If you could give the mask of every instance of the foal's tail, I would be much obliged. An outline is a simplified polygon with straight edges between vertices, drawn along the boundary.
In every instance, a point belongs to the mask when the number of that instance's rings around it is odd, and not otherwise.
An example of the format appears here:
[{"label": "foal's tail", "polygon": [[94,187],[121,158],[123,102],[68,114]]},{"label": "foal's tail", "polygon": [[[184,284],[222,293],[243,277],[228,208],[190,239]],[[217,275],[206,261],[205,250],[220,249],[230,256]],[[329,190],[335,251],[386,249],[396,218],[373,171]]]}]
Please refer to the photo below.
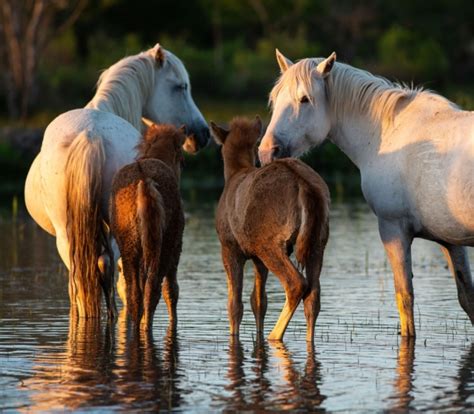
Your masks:
[{"label": "foal's tail", "polygon": [[298,175],[300,183],[299,187],[298,202],[301,209],[301,222],[299,232],[296,241],[295,255],[298,262],[305,267],[313,251],[320,256],[323,252],[329,236],[329,214],[330,196],[328,188],[326,184],[319,175],[315,174],[311,168],[295,160],[285,160],[288,168]]},{"label": "foal's tail", "polygon": [[150,303],[153,292],[153,286],[157,283],[158,272],[160,264],[160,257],[164,231],[166,221],[163,198],[155,186],[152,179],[146,178],[140,180],[137,187],[137,197],[136,201],[137,207],[137,221],[142,253],[143,272],[140,272],[145,276],[145,280],[140,281],[143,291],[144,304]]},{"label": "foal's tail", "polygon": [[90,137],[85,133],[81,133],[71,144],[65,168],[66,183],[67,221],[66,231],[69,244],[70,273],[70,293],[72,302],[77,304],[80,317],[99,317],[101,305],[101,286],[106,296],[106,301],[111,315],[115,309],[113,279],[112,267],[113,257],[108,234],[108,229],[104,222],[101,210],[102,190],[102,178],[105,159],[105,152],[101,137]]}]

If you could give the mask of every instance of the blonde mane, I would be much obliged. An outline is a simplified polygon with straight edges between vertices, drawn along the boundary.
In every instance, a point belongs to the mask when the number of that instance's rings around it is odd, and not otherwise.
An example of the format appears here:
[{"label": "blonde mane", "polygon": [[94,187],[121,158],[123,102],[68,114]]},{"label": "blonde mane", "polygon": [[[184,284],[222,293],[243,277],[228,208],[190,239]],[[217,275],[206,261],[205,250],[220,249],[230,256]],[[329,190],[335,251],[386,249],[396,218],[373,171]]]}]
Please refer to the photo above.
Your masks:
[{"label": "blonde mane", "polygon": [[[126,57],[113,65],[102,73],[97,83],[97,91],[94,97],[85,107],[113,113],[123,118],[129,122],[140,131],[142,128],[142,113],[143,107],[154,88],[155,80],[155,72],[157,68],[155,57],[154,49],[150,49],[137,55]],[[168,68],[180,78],[189,83],[189,78],[184,66],[178,58],[168,51],[165,51],[165,58],[163,66],[160,71]]]},{"label": "blonde mane", "polygon": [[[381,122],[382,126],[392,124],[397,104],[401,100],[410,100],[421,94],[428,94],[447,102],[446,99],[429,91],[392,82],[382,77],[376,76],[364,70],[358,69],[346,64],[336,63],[326,81],[326,95],[336,119],[340,119],[348,114],[356,112],[369,115],[375,121]],[[300,61],[289,67],[277,81],[270,94],[269,103],[272,107],[282,89],[287,88],[297,111],[299,110],[298,88],[302,87],[306,94],[311,97],[313,73],[317,66],[323,59],[319,58],[308,58]]]}]

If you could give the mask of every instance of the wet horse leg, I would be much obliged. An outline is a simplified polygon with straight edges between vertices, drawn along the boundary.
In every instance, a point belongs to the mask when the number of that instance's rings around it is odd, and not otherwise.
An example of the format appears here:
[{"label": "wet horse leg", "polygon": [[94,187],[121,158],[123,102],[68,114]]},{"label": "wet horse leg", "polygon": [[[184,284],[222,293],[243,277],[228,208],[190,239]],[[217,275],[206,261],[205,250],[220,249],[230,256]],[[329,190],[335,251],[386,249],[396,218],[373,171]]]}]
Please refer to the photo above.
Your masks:
[{"label": "wet horse leg", "polygon": [[143,315],[141,321],[141,328],[144,330],[148,330],[152,328],[153,320],[154,313],[159,302],[161,294],[161,287],[162,281],[164,276],[160,274],[155,274],[151,275],[148,275],[145,282],[143,298]]},{"label": "wet horse leg", "polygon": [[462,246],[457,246],[447,244],[441,245],[441,249],[447,259],[448,265],[455,279],[458,293],[458,299],[461,306],[467,314],[473,324],[474,324],[474,289],[472,277],[466,247]]},{"label": "wet horse leg", "polygon": [[290,321],[298,305],[306,292],[307,287],[307,283],[304,277],[300,274],[286,254],[283,248],[272,252],[264,252],[266,254],[259,256],[268,269],[274,273],[278,277],[284,288],[286,296],[285,303],[278,320],[268,338],[270,340],[281,340]]},{"label": "wet horse leg", "polygon": [[234,335],[238,336],[243,313],[242,295],[243,283],[243,269],[245,262],[245,258],[238,247],[233,247],[222,245],[222,259],[227,276],[228,290],[228,312],[230,328],[230,335]]},{"label": "wet horse leg", "polygon": [[408,232],[404,230],[400,224],[379,219],[379,230],[381,238],[393,271],[396,297],[400,320],[401,336],[415,336],[415,329],[413,312],[414,300],[414,295],[412,281],[411,245],[413,238]]},{"label": "wet horse leg", "polygon": [[262,262],[257,258],[253,259],[255,277],[254,288],[251,295],[251,304],[252,308],[255,318],[257,330],[257,334],[259,335],[263,334],[264,324],[264,320],[267,308],[267,297],[265,289],[265,286],[268,274],[268,270]]},{"label": "wet horse leg", "polygon": [[120,257],[117,262],[117,270],[118,274],[117,287],[117,291],[120,298],[125,308],[127,307],[127,302],[126,285],[125,276],[124,278],[123,269],[122,258]]},{"label": "wet horse leg", "polygon": [[177,306],[179,295],[179,286],[177,282],[177,265],[173,266],[172,270],[168,272],[164,279],[162,286],[162,295],[166,303],[168,311],[169,319],[169,325],[176,328],[177,322]]},{"label": "wet horse leg", "polygon": [[323,261],[324,249],[316,249],[310,257],[306,266],[306,277],[308,284],[308,290],[304,298],[304,309],[307,325],[306,341],[314,342],[314,332],[316,320],[320,311],[320,275]]}]

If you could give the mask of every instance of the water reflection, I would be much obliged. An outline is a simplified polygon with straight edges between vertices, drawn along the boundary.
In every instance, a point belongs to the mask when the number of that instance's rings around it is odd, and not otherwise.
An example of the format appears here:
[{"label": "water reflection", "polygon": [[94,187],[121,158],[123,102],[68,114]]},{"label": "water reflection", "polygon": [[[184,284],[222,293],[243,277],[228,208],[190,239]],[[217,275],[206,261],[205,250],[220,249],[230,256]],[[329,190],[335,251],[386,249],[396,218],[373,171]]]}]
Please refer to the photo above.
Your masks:
[{"label": "water reflection", "polygon": [[474,343],[471,344],[466,353],[461,357],[459,367],[457,379],[458,379],[458,384],[456,390],[456,395],[454,399],[454,405],[463,408],[474,409]]},{"label": "water reflection", "polygon": [[35,376],[25,381],[24,385],[33,391],[31,395],[32,403],[29,411],[45,411],[63,409],[76,409],[82,406],[89,406],[99,401],[109,400],[109,393],[106,387],[98,387],[97,384],[108,385],[111,381],[113,354],[113,337],[109,326],[103,327],[100,320],[79,318],[71,312],[68,337],[64,352],[54,352],[39,354],[35,361]]},{"label": "water reflection", "polygon": [[31,392],[31,404],[27,411],[77,410],[83,407],[88,409],[103,407],[119,406],[128,411],[157,410],[167,410],[179,405],[181,400],[178,384],[179,380],[176,370],[179,358],[179,346],[175,330],[169,328],[163,342],[162,358],[150,332],[145,333],[130,328],[122,315],[119,321],[116,340],[113,326],[98,320],[87,320],[72,313],[70,317],[69,332],[64,352],[50,352],[41,354],[35,359],[34,376],[23,383]]},{"label": "water reflection", "polygon": [[[279,341],[267,342],[260,339],[254,342],[254,347],[250,358],[246,357],[241,340],[232,337],[229,341],[228,356],[228,370],[227,375],[228,383],[225,389],[230,392],[230,396],[225,398],[226,404],[225,410],[229,411],[256,410],[295,410],[302,409],[315,411],[325,411],[319,408],[325,397],[320,393],[321,373],[320,366],[315,357],[314,345],[308,343],[306,362],[302,373],[297,369],[289,351],[284,343]],[[270,363],[271,358],[275,359],[274,364]]]},{"label": "water reflection", "polygon": [[401,337],[401,341],[399,346],[397,359],[396,376],[394,387],[395,388],[393,396],[390,398],[394,400],[392,408],[399,410],[408,410],[414,398],[413,387],[415,352],[415,338],[411,337]]},{"label": "water reflection", "polygon": [[303,373],[301,375],[294,365],[291,354],[283,342],[273,341],[269,343],[272,348],[273,354],[278,360],[281,375],[284,380],[285,384],[277,394],[277,399],[280,403],[281,408],[287,410],[305,409],[309,410],[313,410],[320,406],[326,397],[321,394],[319,387],[321,380],[321,373],[320,364],[316,359],[314,345],[307,342],[307,357]]},{"label": "water reflection", "polygon": [[179,379],[177,373],[177,368],[179,361],[179,344],[175,328],[170,324],[163,342],[163,357],[160,359],[160,352],[154,342],[151,330],[144,331],[135,328],[122,309],[119,319],[117,352],[116,359],[117,363],[116,376],[116,393],[117,399],[115,403],[128,410],[149,410],[153,411],[168,410],[179,405],[181,399],[178,385]]}]

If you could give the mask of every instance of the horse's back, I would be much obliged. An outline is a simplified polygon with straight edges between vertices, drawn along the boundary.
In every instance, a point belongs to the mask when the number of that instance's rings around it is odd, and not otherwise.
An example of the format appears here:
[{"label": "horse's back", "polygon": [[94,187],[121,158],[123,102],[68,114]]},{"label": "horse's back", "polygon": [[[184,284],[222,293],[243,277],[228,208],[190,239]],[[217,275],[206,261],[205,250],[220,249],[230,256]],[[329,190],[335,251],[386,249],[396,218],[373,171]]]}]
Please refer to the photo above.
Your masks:
[{"label": "horse's back", "polygon": [[289,240],[294,237],[303,219],[303,213],[299,204],[301,186],[305,186],[313,196],[324,204],[324,209],[328,212],[329,202],[329,192],[325,183],[317,173],[301,161],[292,159],[281,159],[273,162],[261,168],[254,170],[239,181],[234,188],[230,187],[224,197],[226,198],[225,205],[227,217],[231,231],[238,240],[242,234],[251,239],[255,240],[261,236],[277,237],[283,240]]},{"label": "horse's back", "polygon": [[140,160],[140,161],[128,164],[121,168],[114,176],[111,189],[112,195],[112,203],[116,203],[120,200],[124,214],[128,214],[126,209],[135,207],[137,186],[140,180],[144,180],[151,179],[162,196],[165,208],[169,214],[175,210],[181,209],[181,202],[178,182],[171,169],[166,164],[159,160],[153,159]]},{"label": "horse's back", "polygon": [[84,108],[69,111],[60,115],[51,122],[46,129],[41,150],[40,167],[44,203],[49,216],[57,228],[58,225],[65,226],[66,208],[65,191],[66,175],[66,164],[74,141],[80,137],[86,137],[92,142],[97,139],[103,147],[105,157],[103,171],[95,171],[101,177],[103,190],[102,205],[106,212],[112,179],[116,171],[125,164],[132,161],[135,154],[135,147],[141,134],[129,123],[115,114]]},{"label": "horse's back", "polygon": [[435,107],[426,107],[421,118],[414,115],[404,117],[396,131],[386,143],[382,143],[376,159],[372,160],[370,164],[361,168],[362,186],[365,197],[379,218],[387,220],[409,220],[415,235],[456,244],[470,244],[474,243],[474,169],[474,113],[458,110],[450,106],[443,105],[439,108]]}]

